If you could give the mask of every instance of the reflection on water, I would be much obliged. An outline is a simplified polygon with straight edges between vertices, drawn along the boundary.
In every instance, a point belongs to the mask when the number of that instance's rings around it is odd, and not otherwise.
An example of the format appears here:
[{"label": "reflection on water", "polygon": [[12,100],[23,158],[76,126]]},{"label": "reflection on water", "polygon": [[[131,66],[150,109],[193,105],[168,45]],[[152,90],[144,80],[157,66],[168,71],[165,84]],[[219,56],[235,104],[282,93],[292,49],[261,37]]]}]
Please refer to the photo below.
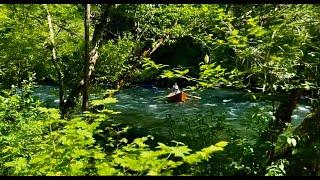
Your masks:
[{"label": "reflection on water", "polygon": [[[200,115],[213,114],[216,116],[224,116],[224,124],[227,126],[244,134],[248,133],[253,130],[254,124],[251,117],[253,113],[259,108],[263,110],[270,117],[273,115],[271,102],[263,101],[251,101],[247,93],[228,89],[211,89],[195,92],[187,92],[202,98],[200,99],[192,98],[184,103],[168,103],[164,97],[169,93],[169,89],[164,89],[153,87],[149,88],[137,87],[136,88],[126,89],[119,92],[116,96],[118,100],[118,103],[107,106],[111,109],[122,112],[122,113],[113,117],[116,120],[130,125],[136,128],[152,129],[160,133],[168,133],[168,116],[177,121],[177,126],[184,137],[186,133],[186,129],[187,125],[185,119],[194,116],[195,114]],[[34,95],[40,98],[47,106],[54,107],[58,107],[58,90],[56,87],[48,86],[40,86],[35,89]],[[310,110],[310,106],[300,104],[295,110],[293,116],[293,125],[297,125]],[[207,117],[203,122],[209,126],[215,123],[216,119]],[[90,98],[94,99],[102,96],[102,93],[93,93]]]}]

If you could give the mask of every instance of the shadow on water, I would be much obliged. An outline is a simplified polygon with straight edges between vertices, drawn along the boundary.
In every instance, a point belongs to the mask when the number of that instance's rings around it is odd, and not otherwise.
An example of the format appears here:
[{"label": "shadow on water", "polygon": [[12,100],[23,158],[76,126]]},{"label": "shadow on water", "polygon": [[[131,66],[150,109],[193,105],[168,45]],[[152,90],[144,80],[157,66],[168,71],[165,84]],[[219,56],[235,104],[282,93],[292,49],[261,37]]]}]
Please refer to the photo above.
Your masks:
[{"label": "shadow on water", "polygon": [[[120,91],[116,96],[118,103],[109,105],[108,108],[114,110],[122,112],[121,114],[111,116],[113,120],[128,125],[132,127],[131,136],[132,138],[150,134],[163,140],[180,140],[191,146],[193,142],[214,143],[220,140],[227,140],[238,136],[245,137],[254,137],[256,132],[257,124],[251,116],[255,113],[262,113],[269,117],[272,116],[272,101],[252,101],[246,92],[227,89],[208,89],[201,91],[187,93],[202,97],[199,99],[192,98],[184,103],[170,103],[166,101],[165,96],[169,93],[169,89],[151,87],[137,87]],[[58,107],[58,91],[56,87],[50,86],[38,86],[33,94],[45,102],[48,107]],[[301,104],[294,110],[293,121],[293,126],[297,125],[310,110],[310,106]],[[97,93],[90,94],[92,99],[102,97],[101,90]]]}]

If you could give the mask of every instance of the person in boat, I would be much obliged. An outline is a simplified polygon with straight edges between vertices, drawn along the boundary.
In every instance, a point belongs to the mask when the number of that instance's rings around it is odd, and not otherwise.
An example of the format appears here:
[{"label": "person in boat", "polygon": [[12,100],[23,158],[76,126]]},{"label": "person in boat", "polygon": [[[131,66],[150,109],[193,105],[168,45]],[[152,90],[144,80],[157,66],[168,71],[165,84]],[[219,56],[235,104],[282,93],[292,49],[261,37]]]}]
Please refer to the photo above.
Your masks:
[{"label": "person in boat", "polygon": [[171,89],[171,93],[167,96],[165,97],[170,98],[171,98],[180,93],[182,93],[181,96],[177,96],[182,99],[178,100],[179,101],[183,101],[183,102],[191,97],[198,99],[201,99],[201,97],[191,95],[184,92],[180,91],[179,86],[177,84],[176,82]]},{"label": "person in boat", "polygon": [[172,93],[170,94],[176,95],[174,94],[179,94],[180,92],[180,90],[177,84],[178,83],[175,83],[172,88],[171,91],[172,89]]}]

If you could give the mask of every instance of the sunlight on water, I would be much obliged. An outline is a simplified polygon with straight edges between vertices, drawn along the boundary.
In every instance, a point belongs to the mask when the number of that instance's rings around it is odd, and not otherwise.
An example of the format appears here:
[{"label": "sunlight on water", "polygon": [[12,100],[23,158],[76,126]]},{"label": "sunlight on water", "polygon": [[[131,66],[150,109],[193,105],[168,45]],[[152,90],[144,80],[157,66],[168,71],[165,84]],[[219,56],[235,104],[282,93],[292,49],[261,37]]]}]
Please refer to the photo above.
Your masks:
[{"label": "sunlight on water", "polygon": [[207,103],[203,105],[207,106],[217,106],[217,104],[213,104]]},{"label": "sunlight on water", "polygon": [[[151,108],[157,108],[157,105],[147,105]],[[145,101],[144,103],[146,103]]]}]

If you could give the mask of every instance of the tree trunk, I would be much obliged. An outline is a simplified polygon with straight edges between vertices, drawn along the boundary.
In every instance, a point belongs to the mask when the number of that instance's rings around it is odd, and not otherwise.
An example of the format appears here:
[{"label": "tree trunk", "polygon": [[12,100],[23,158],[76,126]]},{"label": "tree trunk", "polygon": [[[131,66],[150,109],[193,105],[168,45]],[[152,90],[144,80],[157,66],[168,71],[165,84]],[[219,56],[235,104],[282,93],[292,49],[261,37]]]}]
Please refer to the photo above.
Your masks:
[{"label": "tree trunk", "polygon": [[[109,14],[106,10],[101,17],[101,21],[100,23],[95,25],[95,27],[93,35],[91,45],[92,43],[92,47],[89,54],[89,62],[87,76],[89,80],[89,84],[90,83],[90,79],[93,72],[95,68],[95,65],[99,56],[98,51],[99,48],[101,47],[103,38],[103,34],[105,27],[108,23],[109,22],[104,22],[105,18],[106,20]],[[64,105],[62,113],[64,115],[66,115],[68,111],[76,106],[76,102],[79,97],[81,92],[83,91],[84,83],[84,78],[82,78],[79,83],[74,86],[71,91]]]},{"label": "tree trunk", "polygon": [[64,106],[64,97],[63,80],[63,75],[62,71],[60,67],[60,63],[57,57],[55,46],[54,35],[54,31],[51,19],[51,16],[47,4],[43,4],[43,5],[47,12],[48,26],[49,26],[50,36],[51,46],[50,46],[52,49],[52,60],[58,76],[59,92],[59,104],[61,114]]},{"label": "tree trunk", "polygon": [[300,97],[303,93],[303,90],[301,89],[294,89],[289,92],[289,97],[283,101],[282,101],[277,110],[275,114],[276,121],[275,119],[275,121],[276,129],[283,130],[284,127],[285,129],[285,124],[287,123],[291,123],[292,121],[291,117],[293,113],[293,112],[297,105],[300,99]]},{"label": "tree trunk", "polygon": [[[320,175],[319,157],[320,151],[315,147],[319,145],[320,141],[320,135],[319,137],[320,127],[320,107],[315,107],[317,108],[313,109],[293,131],[292,135],[296,135],[300,138],[298,142],[299,147],[293,147],[286,143],[282,144],[278,147],[278,151],[275,151],[274,159],[281,159],[285,158],[293,162],[301,165],[301,167],[305,167],[313,171],[313,175],[316,176]],[[291,151],[295,148],[298,148],[299,154],[293,156]]]},{"label": "tree trunk", "polygon": [[[271,129],[269,135],[269,140],[273,142],[276,142],[280,134],[283,133],[286,127],[286,123],[290,123],[292,122],[292,118],[291,117],[293,113],[293,112],[297,105],[300,99],[300,97],[303,93],[303,89],[294,89],[289,92],[289,94],[288,98],[281,102],[277,109],[276,113],[275,114],[275,120],[270,122],[270,125],[269,125]],[[269,164],[274,161],[275,157],[275,148],[268,150]]]},{"label": "tree trunk", "polygon": [[84,22],[85,28],[85,60],[83,80],[84,80],[83,91],[83,96],[82,109],[83,111],[87,111],[88,110],[89,102],[89,95],[88,91],[89,85],[89,69],[90,63],[89,44],[89,34],[90,16],[90,4],[86,4],[85,7],[85,24]]}]

